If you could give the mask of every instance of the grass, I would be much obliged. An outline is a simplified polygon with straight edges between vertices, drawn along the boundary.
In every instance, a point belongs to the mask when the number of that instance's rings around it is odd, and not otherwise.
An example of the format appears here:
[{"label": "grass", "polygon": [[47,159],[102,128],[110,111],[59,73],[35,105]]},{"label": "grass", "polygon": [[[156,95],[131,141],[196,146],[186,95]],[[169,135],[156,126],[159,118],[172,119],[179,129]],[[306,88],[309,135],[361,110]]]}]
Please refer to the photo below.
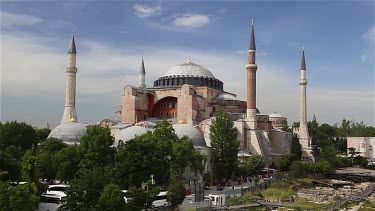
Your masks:
[{"label": "grass", "polygon": [[334,203],[333,201],[328,203],[321,203],[323,204],[316,203],[309,201],[306,199],[301,199],[299,200],[293,204],[289,206],[286,207],[289,208],[296,210],[325,210],[329,208]]},{"label": "grass", "polygon": [[271,184],[269,188],[265,190],[261,191],[262,196],[266,199],[270,200],[271,201],[278,201],[280,198],[281,200],[282,201],[290,201],[290,198],[291,196],[296,194],[296,189],[294,185],[291,185],[287,183],[279,182],[280,183],[275,183]]},{"label": "grass", "polygon": [[[236,205],[247,204],[252,203],[249,201],[244,201],[244,200],[246,200],[256,198],[260,198],[260,196],[258,195],[256,195],[252,193],[248,192],[249,193],[246,193],[242,196],[241,197],[233,198],[227,201],[227,204],[230,205],[235,203],[239,203]],[[239,201],[243,201],[242,203]]]}]

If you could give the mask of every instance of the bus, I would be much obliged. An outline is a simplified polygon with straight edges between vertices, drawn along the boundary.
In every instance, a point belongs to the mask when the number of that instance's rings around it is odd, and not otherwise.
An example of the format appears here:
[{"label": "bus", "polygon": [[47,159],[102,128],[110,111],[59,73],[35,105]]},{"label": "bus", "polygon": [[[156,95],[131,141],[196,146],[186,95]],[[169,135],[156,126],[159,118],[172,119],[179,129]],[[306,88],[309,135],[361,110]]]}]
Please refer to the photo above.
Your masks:
[{"label": "bus", "polygon": [[167,202],[167,197],[168,191],[162,191],[164,192],[160,192],[156,197],[156,201],[155,199],[152,204],[152,208],[161,207],[168,206],[169,204],[169,202]]}]

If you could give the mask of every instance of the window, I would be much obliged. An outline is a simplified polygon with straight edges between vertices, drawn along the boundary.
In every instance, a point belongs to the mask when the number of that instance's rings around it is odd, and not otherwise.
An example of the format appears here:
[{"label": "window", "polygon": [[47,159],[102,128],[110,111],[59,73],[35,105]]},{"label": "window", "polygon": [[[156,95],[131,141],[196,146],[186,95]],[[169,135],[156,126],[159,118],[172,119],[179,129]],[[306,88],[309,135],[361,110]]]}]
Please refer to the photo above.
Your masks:
[{"label": "window", "polygon": [[167,110],[166,115],[166,117],[169,117],[169,112]]},{"label": "window", "polygon": [[154,112],[154,117],[157,117],[157,112]]},{"label": "window", "polygon": [[163,104],[161,102],[160,107],[161,108],[163,108]]},{"label": "window", "polygon": [[175,113],[173,112],[172,111],[171,115],[174,119],[175,116]]},{"label": "window", "polygon": [[163,112],[160,112],[160,117],[163,118]]}]

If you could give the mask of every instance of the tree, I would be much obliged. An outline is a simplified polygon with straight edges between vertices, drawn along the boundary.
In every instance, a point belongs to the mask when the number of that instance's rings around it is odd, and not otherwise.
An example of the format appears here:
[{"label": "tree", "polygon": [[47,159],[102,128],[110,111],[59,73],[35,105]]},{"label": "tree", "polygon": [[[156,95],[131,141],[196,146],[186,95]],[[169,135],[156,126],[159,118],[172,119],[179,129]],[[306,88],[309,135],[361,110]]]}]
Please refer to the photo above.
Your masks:
[{"label": "tree", "polygon": [[5,182],[0,182],[0,210],[12,210],[23,211],[36,210],[38,206],[39,202],[39,198],[37,194],[38,194],[36,189],[32,187],[32,184],[28,183],[12,187],[9,183],[9,181]]},{"label": "tree", "polygon": [[104,188],[100,195],[97,205],[97,210],[106,211],[120,211],[125,210],[126,205],[125,204],[124,198],[124,194],[118,186],[113,184],[107,184]]},{"label": "tree", "polygon": [[69,147],[61,149],[60,151],[56,152],[56,153],[53,157],[53,158],[52,162],[56,170],[56,179],[58,179],[62,181],[69,181],[74,178],[75,178],[79,170],[79,164],[81,159],[81,155],[79,151],[79,146],[69,146]]},{"label": "tree", "polygon": [[255,175],[259,173],[265,166],[265,162],[263,156],[259,155],[252,155],[245,163],[245,168],[246,176],[249,175]]},{"label": "tree", "polygon": [[24,151],[31,149],[32,145],[37,143],[37,135],[33,127],[23,122],[20,123],[16,121],[11,121],[13,122],[7,122],[4,124],[0,124],[0,150],[4,150],[8,147],[12,145],[19,147]]},{"label": "tree", "polygon": [[213,171],[216,179],[228,179],[232,176],[238,165],[237,155],[239,150],[240,143],[237,139],[237,132],[234,126],[233,122],[228,113],[218,112],[215,117],[210,128],[210,134],[212,154],[212,161]]},{"label": "tree", "polygon": [[131,200],[126,204],[127,208],[127,210],[133,211],[137,211],[142,210],[145,208],[147,200],[147,196],[143,188],[138,188],[134,186],[131,186],[127,191],[125,195],[126,195],[127,198],[131,198]]},{"label": "tree", "polygon": [[116,150],[113,146],[114,139],[111,135],[110,131],[108,127],[103,127],[99,125],[96,125],[87,127],[86,135],[81,138],[80,145],[79,149],[83,157],[80,163],[80,167],[87,168],[102,167],[114,164],[114,159]]},{"label": "tree", "polygon": [[291,151],[292,159],[296,161],[301,159],[302,154],[302,150],[301,145],[299,141],[299,137],[298,139],[297,135],[293,135],[292,138],[291,147]]},{"label": "tree", "polygon": [[112,175],[113,175],[110,169],[106,167],[95,167],[90,169],[81,169],[79,173],[76,178],[70,181],[70,186],[67,190],[67,198],[66,203],[61,206],[58,210],[95,210],[97,203],[102,192],[106,184],[110,184],[113,180]]},{"label": "tree", "polygon": [[164,165],[163,155],[160,151],[157,143],[151,133],[147,133],[126,142],[123,148],[118,151],[115,159],[116,161],[116,170],[122,187],[126,187],[133,186],[140,187],[142,182],[145,182],[149,180],[151,175],[154,175],[155,182],[162,183],[165,172],[170,170],[166,169]]},{"label": "tree", "polygon": [[293,161],[293,157],[294,157],[293,155],[285,154],[286,155],[277,156],[275,160],[275,165],[278,170],[284,171],[288,171]]},{"label": "tree", "polygon": [[50,181],[54,180],[56,177],[56,169],[59,167],[53,163],[53,158],[57,152],[61,150],[62,149],[67,147],[68,146],[61,141],[61,140],[53,138],[50,138],[40,143],[37,152],[38,150],[36,157],[36,173],[38,178],[48,179],[46,180]]},{"label": "tree", "polygon": [[185,197],[185,191],[186,191],[183,185],[180,181],[176,180],[172,180],[169,185],[168,190],[167,201],[171,203],[172,207],[174,208],[181,204],[184,201]]},{"label": "tree", "polygon": [[304,164],[300,161],[295,161],[291,164],[289,173],[292,177],[297,178],[305,177],[306,176],[305,167],[304,169]]},{"label": "tree", "polygon": [[16,159],[12,156],[4,151],[0,151],[0,172],[6,172],[0,180],[5,181],[9,180],[14,181],[20,181],[21,177],[21,162]]},{"label": "tree", "polygon": [[51,131],[50,129],[46,128],[40,128],[42,129],[37,129],[35,130],[37,135],[37,139],[38,141],[45,140],[46,140]]},{"label": "tree", "polygon": [[198,151],[194,149],[194,146],[192,141],[186,136],[180,140],[173,143],[172,146],[173,152],[172,150],[171,168],[170,166],[171,175],[172,179],[183,179],[181,178],[183,174],[183,173],[187,167],[190,167],[195,172],[196,176],[198,172],[203,173],[204,169],[205,156],[203,155]]}]

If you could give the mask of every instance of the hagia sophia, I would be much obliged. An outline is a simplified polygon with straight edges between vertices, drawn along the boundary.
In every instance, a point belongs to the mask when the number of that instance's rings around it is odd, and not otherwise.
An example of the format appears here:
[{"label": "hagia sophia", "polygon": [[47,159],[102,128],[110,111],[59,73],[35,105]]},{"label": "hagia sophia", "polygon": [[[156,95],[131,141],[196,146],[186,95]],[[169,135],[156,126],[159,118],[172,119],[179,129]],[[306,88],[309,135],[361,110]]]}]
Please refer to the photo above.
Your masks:
[{"label": "hagia sophia", "polygon": [[[214,72],[201,65],[193,63],[189,56],[186,62],[172,67],[162,76],[154,80],[153,87],[147,87],[145,83],[146,73],[145,62],[142,56],[138,86],[126,85],[123,89],[119,110],[115,112],[114,117],[103,119],[97,123],[103,126],[109,126],[112,134],[115,138],[114,146],[116,147],[120,142],[124,143],[138,135],[142,135],[155,126],[157,121],[167,119],[172,125],[177,135],[181,137],[185,135],[189,137],[193,143],[195,148],[207,156],[206,170],[211,171],[210,157],[211,153],[210,146],[209,129],[215,120],[215,112],[224,111],[229,113],[238,132],[237,139],[240,143],[238,157],[241,162],[253,155],[262,155],[268,165],[274,157],[283,154],[290,154],[292,133],[283,131],[288,127],[287,118],[278,113],[270,114],[262,114],[256,104],[256,73],[258,69],[256,62],[256,51],[254,21],[252,23],[247,65],[244,65],[244,75],[246,71],[247,79],[242,82],[247,84],[247,100],[243,101],[236,98],[236,94],[225,91],[224,81],[216,78]],[[68,61],[66,85],[65,108],[60,125],[53,129],[49,136],[61,139],[66,143],[71,145],[78,144],[80,139],[86,132],[86,125],[78,123],[75,107],[76,87],[76,54],[74,34],[68,52]],[[301,115],[306,116],[306,74],[304,50],[301,68]],[[302,146],[308,148],[308,135],[307,128],[301,120]]]}]

